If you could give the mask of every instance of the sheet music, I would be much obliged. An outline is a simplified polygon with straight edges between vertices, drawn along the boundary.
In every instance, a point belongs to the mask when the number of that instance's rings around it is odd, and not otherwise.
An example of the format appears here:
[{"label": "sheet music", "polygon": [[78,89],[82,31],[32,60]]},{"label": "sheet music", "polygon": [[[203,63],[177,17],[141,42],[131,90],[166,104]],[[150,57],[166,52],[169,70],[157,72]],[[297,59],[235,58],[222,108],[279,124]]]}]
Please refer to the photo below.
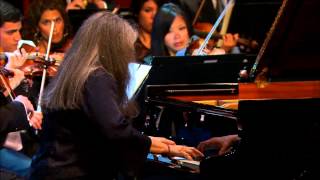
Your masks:
[{"label": "sheet music", "polygon": [[149,65],[134,63],[129,63],[130,80],[128,86],[128,87],[126,92],[129,99],[133,99],[132,98],[136,93],[138,90],[142,85],[147,76],[148,75],[151,68],[151,66]]}]

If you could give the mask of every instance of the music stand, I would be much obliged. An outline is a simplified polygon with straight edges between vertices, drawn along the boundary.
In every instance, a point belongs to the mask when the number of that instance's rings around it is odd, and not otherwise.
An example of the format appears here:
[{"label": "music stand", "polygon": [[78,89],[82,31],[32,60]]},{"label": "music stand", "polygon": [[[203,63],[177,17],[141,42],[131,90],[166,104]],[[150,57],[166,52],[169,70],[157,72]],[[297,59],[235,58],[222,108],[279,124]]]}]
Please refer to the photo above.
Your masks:
[{"label": "music stand", "polygon": [[240,70],[246,69],[250,70],[253,63],[255,59],[255,55],[237,54],[228,54],[224,55],[200,56],[157,56],[153,57],[152,66],[149,77],[148,78],[146,84],[150,85],[177,84],[193,84],[216,83],[234,83],[239,81],[239,74]]}]

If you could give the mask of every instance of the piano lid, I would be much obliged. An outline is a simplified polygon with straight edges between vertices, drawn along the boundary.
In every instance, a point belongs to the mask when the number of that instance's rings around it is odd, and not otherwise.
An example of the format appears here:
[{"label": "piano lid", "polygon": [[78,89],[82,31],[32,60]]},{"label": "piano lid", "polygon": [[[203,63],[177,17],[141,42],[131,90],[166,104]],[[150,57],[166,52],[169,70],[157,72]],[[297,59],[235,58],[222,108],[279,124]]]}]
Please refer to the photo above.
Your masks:
[{"label": "piano lid", "polygon": [[297,80],[316,80],[320,79],[320,55],[319,51],[320,47],[320,12],[318,8],[320,7],[320,0],[284,0],[280,8],[273,24],[259,52],[255,63],[250,73],[251,77],[256,79],[265,79],[271,81],[280,81],[284,80],[288,81]]}]

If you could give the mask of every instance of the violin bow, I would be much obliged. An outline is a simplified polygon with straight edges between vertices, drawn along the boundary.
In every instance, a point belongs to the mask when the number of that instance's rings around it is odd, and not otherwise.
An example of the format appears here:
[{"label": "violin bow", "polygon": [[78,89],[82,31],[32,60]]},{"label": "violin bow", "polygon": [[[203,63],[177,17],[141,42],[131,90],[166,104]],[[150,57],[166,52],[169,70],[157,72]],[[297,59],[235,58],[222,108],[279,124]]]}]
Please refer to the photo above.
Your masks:
[{"label": "violin bow", "polygon": [[196,22],[200,15],[201,10],[202,11],[205,1],[206,0],[202,0],[200,5],[196,13],[192,23],[192,26],[194,26],[195,22]]},{"label": "violin bow", "polygon": [[203,52],[204,49],[211,38],[211,37],[214,33],[222,20],[224,17],[227,11],[230,7],[234,5],[234,1],[236,0],[230,0],[227,4],[223,11],[221,13],[216,21],[210,31],[206,37],[204,41],[201,45],[198,51],[197,55],[204,55]]},{"label": "violin bow", "polygon": [[[43,71],[41,83],[39,95],[37,106],[37,110],[35,111],[40,112],[42,111],[41,108],[41,103],[43,94],[44,86],[46,78],[47,65],[45,63],[45,68],[43,68]],[[48,42],[47,49],[45,57],[45,61],[49,61],[49,53],[50,51],[52,38],[53,34],[54,26],[55,22],[53,21],[51,21],[51,26]]]},{"label": "violin bow", "polygon": [[[228,10],[227,10],[224,18],[223,19],[222,25],[219,33],[222,34],[226,34],[228,29],[229,24],[231,17],[234,5],[234,2],[229,9],[228,7]],[[217,44],[218,47],[221,47],[223,43],[223,41],[224,40],[220,39]]]}]

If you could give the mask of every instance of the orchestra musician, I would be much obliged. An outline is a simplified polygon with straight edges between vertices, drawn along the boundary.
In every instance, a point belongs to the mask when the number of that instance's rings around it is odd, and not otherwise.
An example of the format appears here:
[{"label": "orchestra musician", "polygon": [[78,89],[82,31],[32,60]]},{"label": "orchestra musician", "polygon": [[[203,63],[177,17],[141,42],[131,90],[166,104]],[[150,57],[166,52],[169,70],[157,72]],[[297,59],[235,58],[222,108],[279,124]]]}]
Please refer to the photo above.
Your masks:
[{"label": "orchestra musician", "polygon": [[[171,3],[166,3],[161,7],[155,17],[151,35],[152,39],[151,46],[151,54],[154,56],[167,56],[184,55],[188,46],[190,45],[190,41],[193,39],[191,36],[193,32],[190,22],[185,14],[178,5]],[[227,51],[225,49],[217,48],[206,48],[205,53],[210,55],[217,54],[223,54]],[[147,64],[151,63],[149,58],[144,58]],[[226,40],[229,38],[225,38]]]},{"label": "orchestra musician", "polygon": [[36,51],[41,54],[45,54],[47,52],[48,40],[51,26],[51,22],[54,21],[54,27],[51,47],[50,52],[52,53],[51,55],[55,60],[59,61],[63,60],[64,52],[70,47],[72,39],[70,32],[71,27],[66,13],[65,8],[61,0],[35,0],[30,4],[29,11],[30,31],[29,33],[32,34],[33,40],[36,43],[37,47]]},{"label": "orchestra musician", "polygon": [[1,6],[0,31],[0,53],[7,52],[11,52],[16,51],[19,40],[21,40],[21,36],[20,31],[22,27],[22,22],[21,24],[22,16],[18,9],[13,7],[12,5],[5,2],[1,2]]},{"label": "orchestra musician", "polygon": [[[29,123],[36,129],[41,129],[42,115],[41,113],[35,113],[33,106],[26,96],[19,95],[11,102],[5,105],[0,106],[0,115],[1,113],[0,120],[0,157],[1,161],[0,162],[0,176],[5,179],[9,176],[9,177],[16,176],[22,177],[28,175],[29,170],[31,163],[31,158],[24,154],[18,151],[13,150],[9,148],[3,147],[4,142],[6,137],[9,132],[13,132],[29,128]],[[34,112],[32,116],[28,120],[26,110],[29,112]],[[2,100],[1,101],[2,104],[4,100],[4,96],[2,93],[0,95]],[[18,80],[18,78],[14,78],[14,81]]]},{"label": "orchestra musician", "polygon": [[174,56],[180,50],[187,47],[189,40],[190,36],[192,33],[192,27],[184,13],[178,6],[172,3],[167,3],[162,5],[157,13],[155,17],[151,35],[152,40],[151,43],[151,54],[154,56]]},{"label": "orchestra musician", "polygon": [[[226,6],[229,0],[196,0],[192,1],[182,0],[178,0],[174,2],[176,2],[183,10],[186,14],[188,18],[192,20],[192,25],[195,32],[193,33],[201,35],[209,33],[213,25],[220,15]],[[223,42],[221,46],[225,51],[227,53],[239,53],[240,49],[237,47],[237,43],[239,43],[239,34],[226,33],[221,36]],[[223,23],[219,23],[216,34],[220,33]],[[246,42],[244,44],[245,39],[241,39],[240,42],[247,46],[251,47],[251,45]]]},{"label": "orchestra musician", "polygon": [[[24,72],[19,69],[20,66],[25,63],[26,59],[25,57],[26,53],[24,49],[17,50],[18,43],[21,39],[20,31],[22,27],[22,15],[19,10],[10,4],[1,0],[0,3],[0,38],[1,42],[0,44],[2,51],[1,56],[5,57],[6,61],[1,68],[2,73],[3,72],[11,71],[10,76],[6,78],[6,74],[2,74],[2,78],[1,87],[4,87],[0,94],[1,98],[1,112],[0,121],[1,125],[0,148],[0,160],[1,177],[7,178],[15,176],[24,176],[28,174],[31,162],[31,149],[32,143],[30,138],[28,133],[20,133],[20,130],[24,130],[29,133],[29,122],[35,129],[41,129],[42,113],[35,112],[31,101],[26,97],[21,95],[15,91],[21,87],[25,79]],[[11,137],[15,137],[21,139],[17,141],[12,141]],[[28,117],[26,113],[31,113]],[[19,149],[14,148],[16,147],[20,147]],[[15,97],[16,92],[18,96]],[[26,145],[25,143],[31,143]]]},{"label": "orchestra musician", "polygon": [[66,0],[67,5],[66,7],[66,11],[70,10],[79,9],[104,9],[113,10],[116,5],[115,1],[111,0]]},{"label": "orchestra musician", "polygon": [[157,12],[158,8],[160,5],[160,0],[133,0],[131,4],[131,10],[134,16],[136,22],[138,26],[138,29],[139,35],[136,42],[135,43],[136,56],[136,60],[143,63],[143,59],[148,55],[150,55],[151,43],[151,34],[153,21],[154,17]]},{"label": "orchestra musician", "polygon": [[[0,165],[0,177],[7,178],[7,177],[24,176],[28,173],[31,162],[31,158],[22,152],[11,149],[4,144],[7,142],[8,133],[17,131],[24,129],[24,130],[29,128],[29,123],[36,129],[41,129],[42,114],[40,113],[34,112],[34,108],[28,98],[20,95],[20,96],[15,97],[13,91],[21,82],[24,78],[24,73],[18,69],[15,69],[15,65],[19,64],[21,60],[24,63],[24,59],[14,53],[6,57],[8,58],[7,69],[1,67],[1,79],[0,84],[1,88],[0,97],[1,104],[0,111]],[[0,3],[0,38],[1,42],[0,44],[2,51],[9,52],[14,51],[17,47],[18,41],[22,38],[20,33],[22,16],[19,10],[10,4],[1,0]],[[19,131],[16,135],[21,138]],[[10,74],[6,75],[9,69]],[[31,112],[30,116],[26,115]],[[11,98],[11,101],[7,101]]]},{"label": "orchestra musician", "polygon": [[[93,15],[86,20],[75,35],[72,46],[66,55],[57,74],[48,86],[44,93],[42,106],[45,116],[43,129],[40,133],[41,144],[40,149],[33,159],[30,179],[75,179],[114,179],[120,173],[130,175],[140,168],[146,159],[148,152],[166,154],[170,156],[180,156],[190,159],[203,155],[196,148],[178,145],[167,139],[159,137],[150,137],[142,134],[133,128],[129,119],[136,114],[132,102],[128,100],[126,93],[127,83],[129,76],[128,63],[134,60],[134,43],[137,37],[137,33],[128,22],[116,15],[106,11],[102,11]],[[102,165],[106,163],[110,165]]]}]

